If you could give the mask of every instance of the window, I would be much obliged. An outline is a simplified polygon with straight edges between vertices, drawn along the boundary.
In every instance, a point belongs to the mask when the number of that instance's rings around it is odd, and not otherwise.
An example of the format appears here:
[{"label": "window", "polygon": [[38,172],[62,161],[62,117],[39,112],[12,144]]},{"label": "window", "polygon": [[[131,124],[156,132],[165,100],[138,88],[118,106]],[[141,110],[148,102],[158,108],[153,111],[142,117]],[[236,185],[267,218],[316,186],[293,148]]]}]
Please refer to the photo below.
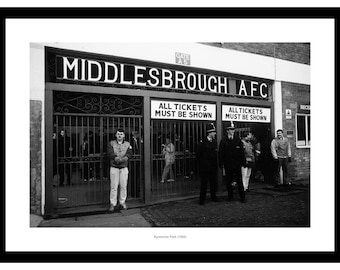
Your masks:
[{"label": "window", "polygon": [[310,122],[310,115],[308,114],[297,114],[296,117],[296,130],[297,128],[296,135],[297,133],[296,140],[296,146],[299,147],[310,147]]}]

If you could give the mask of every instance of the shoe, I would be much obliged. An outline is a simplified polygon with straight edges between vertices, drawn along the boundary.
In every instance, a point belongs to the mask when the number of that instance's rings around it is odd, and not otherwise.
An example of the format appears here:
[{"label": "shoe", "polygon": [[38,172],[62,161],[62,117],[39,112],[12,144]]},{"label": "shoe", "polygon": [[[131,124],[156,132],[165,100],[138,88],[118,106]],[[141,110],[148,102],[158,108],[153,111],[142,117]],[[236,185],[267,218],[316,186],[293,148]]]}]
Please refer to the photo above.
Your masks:
[{"label": "shoe", "polygon": [[115,207],[113,204],[110,204],[109,210],[107,211],[112,212],[113,212]]},{"label": "shoe", "polygon": [[217,197],[215,198],[210,199],[214,202],[220,202],[220,198],[219,200]]},{"label": "shoe", "polygon": [[160,183],[164,183],[164,180],[161,180]]},{"label": "shoe", "polygon": [[199,205],[204,205],[206,203],[203,201],[199,201]]},{"label": "shoe", "polygon": [[167,182],[174,182],[176,180],[172,179],[168,179]]},{"label": "shoe", "polygon": [[122,203],[124,204],[121,204],[121,208],[124,210],[127,210],[127,206],[126,203]]}]

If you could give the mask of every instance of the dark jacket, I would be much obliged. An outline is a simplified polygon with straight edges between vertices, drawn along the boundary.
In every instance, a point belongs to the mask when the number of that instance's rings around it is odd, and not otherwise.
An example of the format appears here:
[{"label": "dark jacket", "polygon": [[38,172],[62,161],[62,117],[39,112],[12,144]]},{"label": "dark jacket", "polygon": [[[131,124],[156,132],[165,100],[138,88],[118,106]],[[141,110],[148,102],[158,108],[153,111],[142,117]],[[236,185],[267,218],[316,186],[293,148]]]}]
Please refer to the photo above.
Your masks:
[{"label": "dark jacket", "polygon": [[243,144],[240,138],[236,136],[233,137],[233,140],[230,140],[226,135],[221,141],[219,148],[218,154],[219,158],[219,165],[220,167],[225,166],[223,167],[233,169],[240,168],[244,163],[245,165],[245,157]]},{"label": "dark jacket", "polygon": [[217,159],[217,144],[216,140],[212,140],[212,142],[208,141],[207,137],[198,144],[196,151],[196,158],[198,162],[199,170],[200,172],[213,171],[217,171],[218,164]]},{"label": "dark jacket", "polygon": [[67,136],[66,135],[64,136],[59,135],[58,140],[58,153],[59,157],[69,157],[71,155],[70,146],[70,138]]}]

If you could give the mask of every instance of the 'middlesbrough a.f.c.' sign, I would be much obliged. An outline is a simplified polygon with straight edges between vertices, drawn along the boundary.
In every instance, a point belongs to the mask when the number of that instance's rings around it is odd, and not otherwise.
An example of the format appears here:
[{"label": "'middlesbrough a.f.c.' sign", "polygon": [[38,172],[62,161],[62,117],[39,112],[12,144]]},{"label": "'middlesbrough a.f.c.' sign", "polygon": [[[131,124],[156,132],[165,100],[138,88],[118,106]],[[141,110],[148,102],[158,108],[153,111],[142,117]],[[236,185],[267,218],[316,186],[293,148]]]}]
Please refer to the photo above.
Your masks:
[{"label": "'middlesbrough a.f.c.' sign", "polygon": [[232,91],[237,95],[264,98],[268,98],[268,86],[266,82],[250,81],[233,79],[223,76],[206,73],[201,73],[187,69],[185,70],[177,70],[175,64],[170,68],[156,67],[138,60],[138,63],[144,63],[136,65],[129,63],[122,63],[121,59],[117,61],[92,60],[79,57],[61,56],[56,54],[56,78],[60,80],[75,81],[79,84],[84,83],[99,83],[108,85],[148,88],[170,89],[188,91],[192,91],[207,92],[219,94],[230,94],[229,85],[230,79],[237,82],[232,84],[237,87],[236,91]]}]

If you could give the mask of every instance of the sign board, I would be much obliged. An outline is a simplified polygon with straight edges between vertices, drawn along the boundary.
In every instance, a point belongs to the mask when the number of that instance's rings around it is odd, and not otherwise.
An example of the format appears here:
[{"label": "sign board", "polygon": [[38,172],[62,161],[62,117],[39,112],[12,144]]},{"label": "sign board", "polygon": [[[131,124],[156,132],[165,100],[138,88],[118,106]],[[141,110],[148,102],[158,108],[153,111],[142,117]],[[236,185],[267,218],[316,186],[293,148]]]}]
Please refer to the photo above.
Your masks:
[{"label": "sign board", "polygon": [[310,104],[298,104],[298,112],[301,113],[305,113],[309,114],[310,112]]},{"label": "sign board", "polygon": [[190,65],[190,56],[191,55],[187,54],[176,52],[175,55],[175,63],[177,64],[186,65]]},{"label": "sign board", "polygon": [[138,59],[133,59],[114,56],[92,54],[65,50],[61,50],[53,48],[48,48],[46,52],[46,82],[99,86],[102,85],[110,87],[144,90],[163,90],[168,92],[173,91],[186,93],[191,92],[213,95],[237,96],[251,98],[259,98],[267,100],[271,98],[271,86],[272,82],[262,79],[251,81],[238,78],[225,72],[199,68],[191,66],[191,55],[183,52],[174,52],[175,59],[174,60],[176,64],[157,63]]},{"label": "sign board", "polygon": [[222,108],[222,121],[228,121],[249,122],[253,122],[270,123],[270,108],[253,107],[241,106],[227,105],[223,105]]},{"label": "sign board", "polygon": [[151,100],[151,119],[166,119],[171,120],[169,119],[186,120],[203,120],[216,121],[216,105],[214,104],[195,103],[183,102],[172,101],[156,100]]},{"label": "sign board", "polygon": [[292,113],[291,109],[286,109],[286,119],[292,119]]}]

